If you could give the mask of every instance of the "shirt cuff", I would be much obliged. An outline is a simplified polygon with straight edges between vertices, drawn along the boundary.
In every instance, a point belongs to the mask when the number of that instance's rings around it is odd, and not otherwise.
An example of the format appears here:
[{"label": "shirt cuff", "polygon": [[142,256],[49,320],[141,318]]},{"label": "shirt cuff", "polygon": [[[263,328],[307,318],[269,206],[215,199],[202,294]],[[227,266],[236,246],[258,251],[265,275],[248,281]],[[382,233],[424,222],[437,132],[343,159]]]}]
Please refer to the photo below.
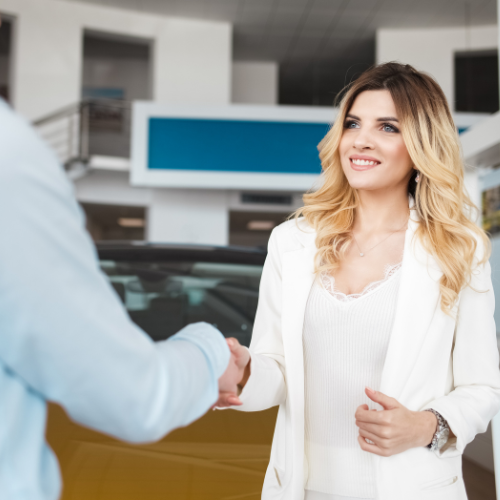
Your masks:
[{"label": "shirt cuff", "polygon": [[167,341],[181,340],[188,341],[196,345],[202,351],[206,358],[209,365],[212,369],[215,377],[219,379],[225,371],[229,363],[230,357],[230,351],[224,337],[220,331],[208,323],[202,322],[187,325]]}]

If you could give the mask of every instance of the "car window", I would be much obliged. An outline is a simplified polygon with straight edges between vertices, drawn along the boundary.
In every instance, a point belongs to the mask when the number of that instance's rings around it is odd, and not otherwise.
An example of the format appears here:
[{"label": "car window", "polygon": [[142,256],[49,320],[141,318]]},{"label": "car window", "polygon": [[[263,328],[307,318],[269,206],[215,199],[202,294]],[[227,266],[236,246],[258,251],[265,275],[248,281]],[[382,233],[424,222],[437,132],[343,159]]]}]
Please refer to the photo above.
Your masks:
[{"label": "car window", "polygon": [[214,325],[227,337],[236,337],[242,345],[249,346],[257,305],[259,284],[263,266],[252,265],[200,262],[129,262],[105,260],[100,262],[102,270],[108,277],[113,287],[125,306],[132,320],[155,340],[163,340],[174,334],[187,324],[200,321],[205,321]]}]

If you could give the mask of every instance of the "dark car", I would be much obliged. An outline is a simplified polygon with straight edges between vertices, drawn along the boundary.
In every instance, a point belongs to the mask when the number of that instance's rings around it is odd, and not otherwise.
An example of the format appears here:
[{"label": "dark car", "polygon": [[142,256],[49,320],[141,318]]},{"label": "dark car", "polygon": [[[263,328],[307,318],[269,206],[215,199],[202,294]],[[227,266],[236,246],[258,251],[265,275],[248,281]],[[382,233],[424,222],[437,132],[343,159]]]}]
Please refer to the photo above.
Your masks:
[{"label": "dark car", "polygon": [[[143,445],[129,445],[73,423],[59,406],[50,405],[47,438],[60,460],[64,485],[62,498],[66,500],[151,500],[155,499],[190,500],[259,500],[270,449],[276,416],[276,408],[263,412],[247,413],[230,410],[209,412],[190,426],[174,431],[158,443]],[[244,345],[249,346],[257,304],[259,283],[266,253],[260,250],[199,246],[103,243],[97,245],[101,267],[133,320],[154,340],[166,339],[187,324],[199,321],[212,322],[226,337],[235,337]]]}]

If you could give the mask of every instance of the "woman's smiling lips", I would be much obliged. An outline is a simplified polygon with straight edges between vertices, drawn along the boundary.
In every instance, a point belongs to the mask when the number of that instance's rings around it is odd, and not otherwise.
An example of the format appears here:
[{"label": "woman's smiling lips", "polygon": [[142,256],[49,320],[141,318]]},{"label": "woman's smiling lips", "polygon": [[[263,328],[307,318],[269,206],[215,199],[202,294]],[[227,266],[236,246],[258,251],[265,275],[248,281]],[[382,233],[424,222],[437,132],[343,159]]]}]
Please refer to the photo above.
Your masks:
[{"label": "woman's smiling lips", "polygon": [[351,166],[353,170],[359,171],[363,171],[368,170],[375,167],[381,163],[380,161],[375,158],[369,156],[363,155],[354,155],[349,157]]}]

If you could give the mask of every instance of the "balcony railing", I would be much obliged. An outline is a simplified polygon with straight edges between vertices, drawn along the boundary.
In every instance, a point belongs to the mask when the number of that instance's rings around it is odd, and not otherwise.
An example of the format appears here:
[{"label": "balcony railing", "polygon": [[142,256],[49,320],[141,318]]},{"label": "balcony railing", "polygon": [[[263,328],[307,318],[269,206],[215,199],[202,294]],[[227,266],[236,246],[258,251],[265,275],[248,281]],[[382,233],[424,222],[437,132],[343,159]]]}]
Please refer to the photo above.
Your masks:
[{"label": "balcony railing", "polygon": [[91,158],[95,156],[103,156],[117,158],[130,158],[131,107],[129,102],[116,100],[87,100],[62,109],[33,123],[40,135],[55,152],[71,178],[78,178],[88,170]]}]

